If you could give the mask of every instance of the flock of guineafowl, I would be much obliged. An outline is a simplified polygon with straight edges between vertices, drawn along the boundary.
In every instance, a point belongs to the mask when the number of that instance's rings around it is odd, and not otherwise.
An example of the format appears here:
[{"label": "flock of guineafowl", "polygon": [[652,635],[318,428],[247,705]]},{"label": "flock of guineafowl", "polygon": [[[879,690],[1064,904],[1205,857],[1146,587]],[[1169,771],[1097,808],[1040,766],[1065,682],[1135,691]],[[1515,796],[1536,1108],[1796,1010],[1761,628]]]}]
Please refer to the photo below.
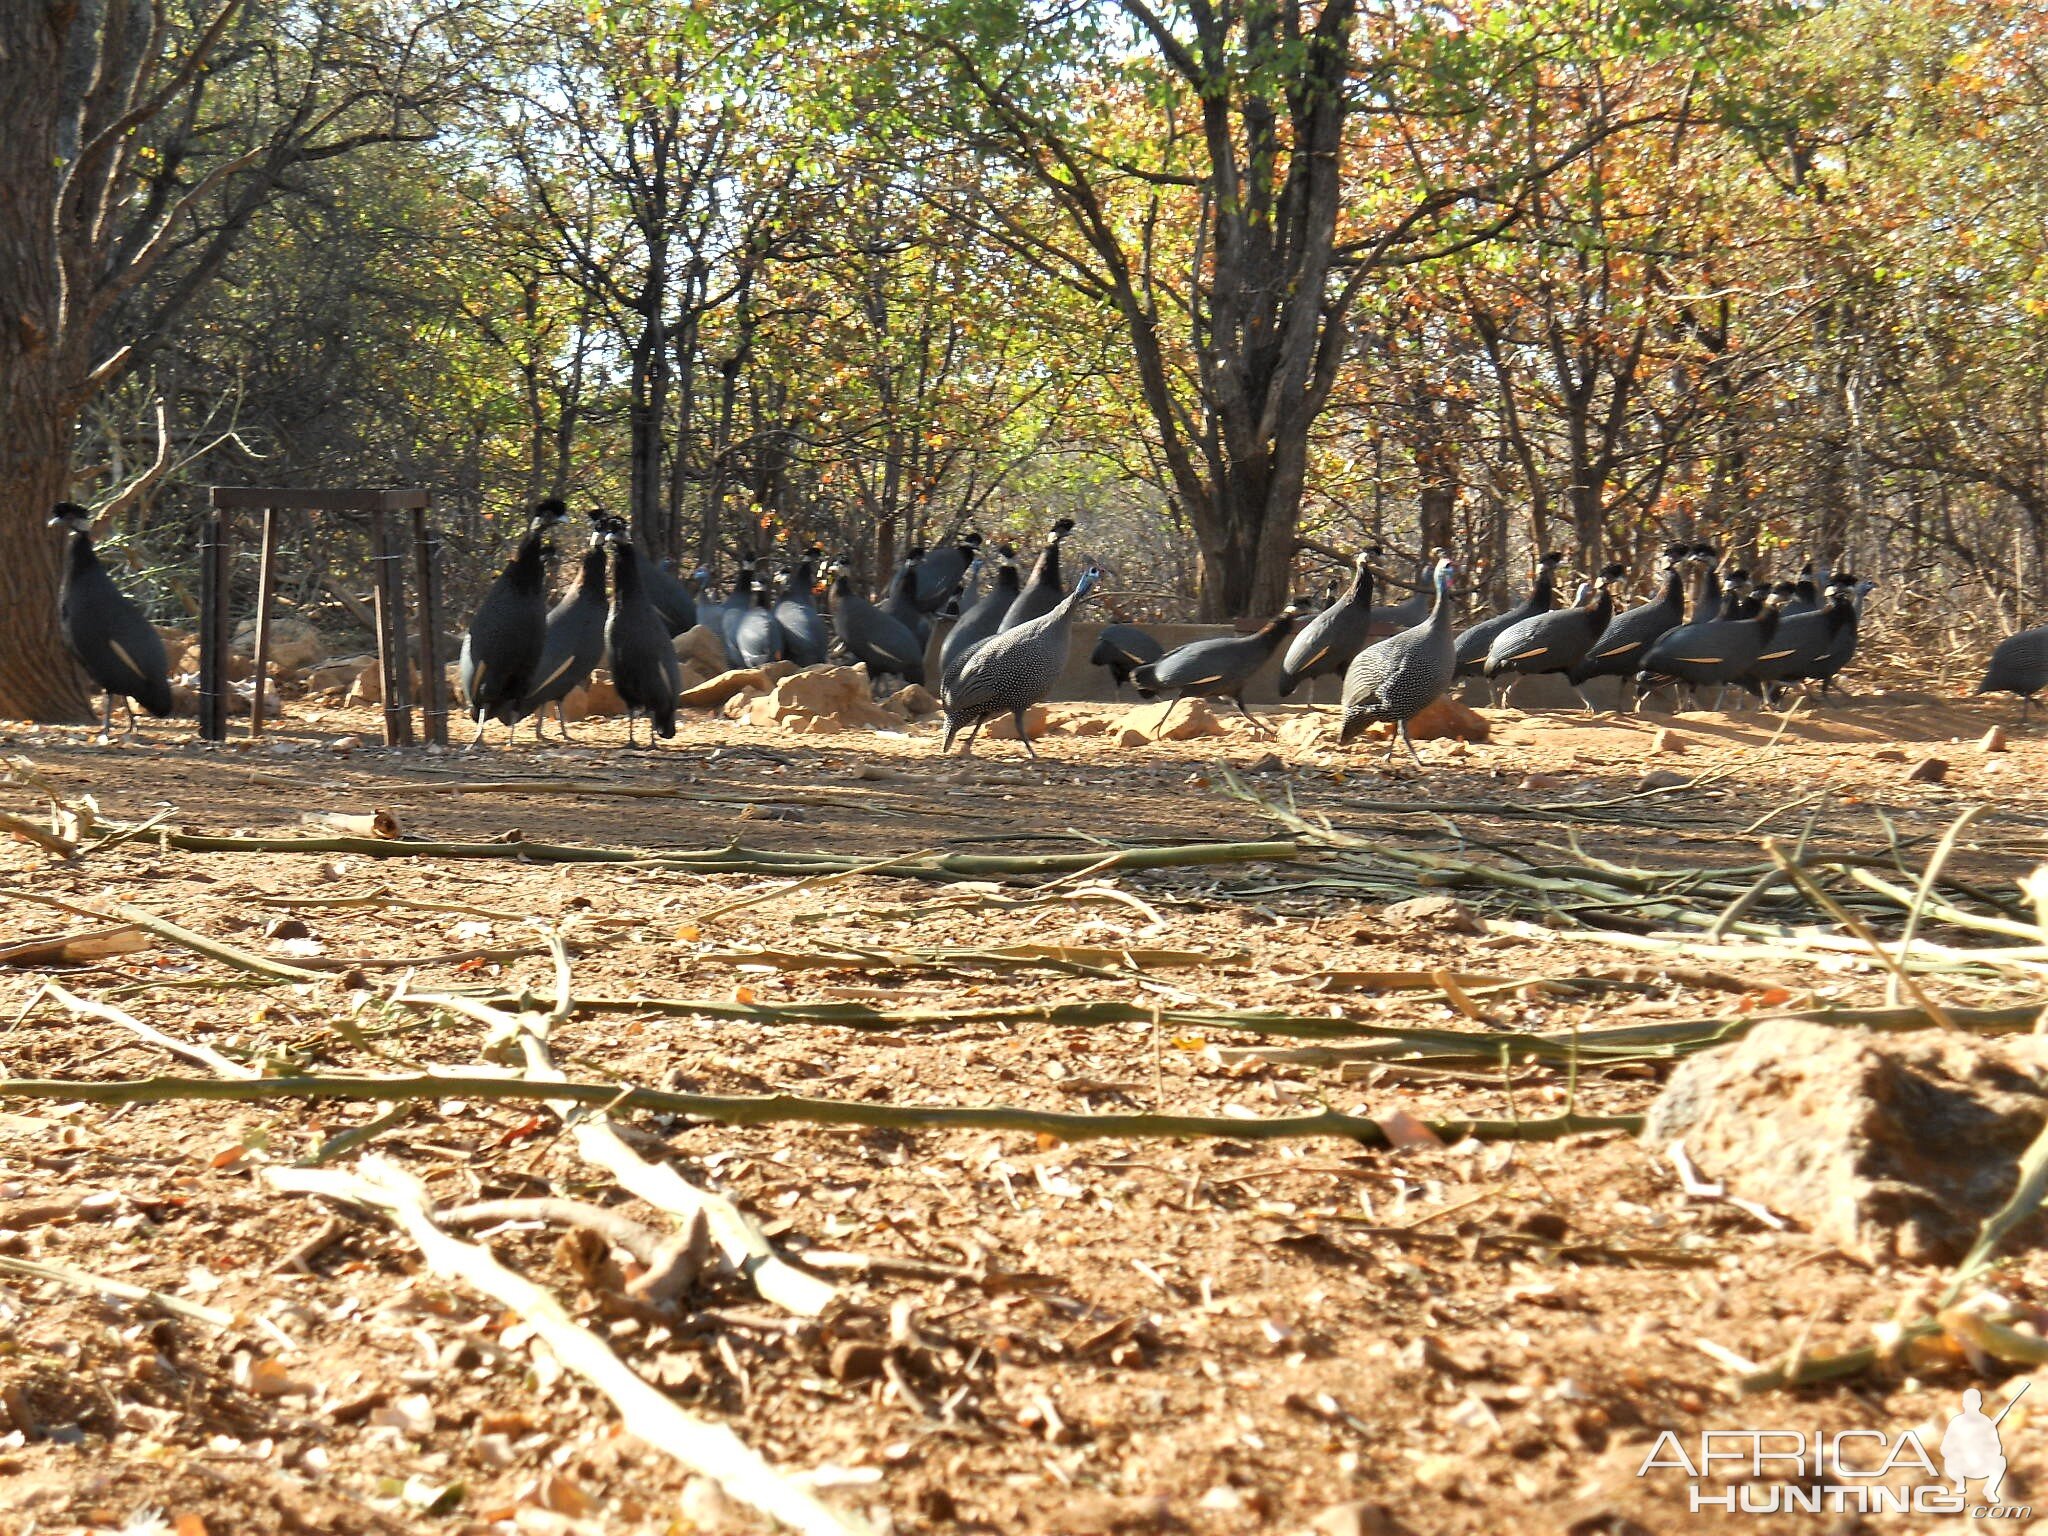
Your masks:
[{"label": "flock of guineafowl", "polygon": [[[742,560],[729,594],[718,600],[637,553],[623,520],[595,511],[577,579],[551,609],[545,591],[549,535],[569,518],[563,502],[539,502],[511,559],[481,600],[464,637],[459,668],[463,702],[481,737],[493,720],[511,729],[530,716],[540,736],[550,704],[567,735],[563,699],[605,663],[628,714],[629,745],[644,715],[654,738],[673,736],[682,677],[673,638],[700,622],[718,634],[730,666],[825,662],[836,644],[874,678],[924,684],[932,626],[952,617],[938,654],[938,697],[945,714],[944,751],[964,732],[967,751],[982,725],[1009,716],[1033,758],[1024,712],[1050,696],[1066,666],[1072,617],[1102,576],[1092,563],[1069,584],[1060,565],[1073,520],[1056,521],[1026,576],[1011,545],[990,548],[973,532],[942,548],[909,551],[878,602],[857,590],[848,565],[813,545],[787,561],[771,585],[753,560]],[[1455,566],[1440,550],[1424,561],[1411,598],[1376,607],[1374,549],[1358,554],[1350,583],[1321,608],[1296,601],[1253,633],[1200,640],[1169,651],[1137,625],[1104,626],[1091,660],[1146,696],[1225,698],[1256,725],[1242,695],[1280,648],[1280,696],[1329,675],[1342,678],[1340,743],[1381,722],[1420,764],[1407,725],[1462,677],[1484,674],[1509,698],[1521,678],[1560,673],[1591,711],[1583,686],[1594,678],[1621,678],[1638,706],[1657,689],[1713,690],[1716,708],[1733,687],[1771,705],[1796,683],[1826,691],[1855,654],[1861,606],[1873,583],[1807,566],[1796,577],[1767,584],[1722,567],[1712,544],[1673,544],[1664,551],[1659,589],[1652,599],[1624,609],[1616,599],[1625,568],[1609,564],[1561,605],[1557,554],[1543,554],[1521,604],[1458,630],[1453,619]],[[107,699],[102,729],[110,734],[114,698],[164,716],[173,707],[165,645],[140,609],[121,592],[95,554],[87,510],[63,502],[49,521],[72,536],[59,618],[70,649]],[[1978,692],[2014,692],[2025,714],[2048,681],[2048,625],[2016,633],[1995,648]]]}]

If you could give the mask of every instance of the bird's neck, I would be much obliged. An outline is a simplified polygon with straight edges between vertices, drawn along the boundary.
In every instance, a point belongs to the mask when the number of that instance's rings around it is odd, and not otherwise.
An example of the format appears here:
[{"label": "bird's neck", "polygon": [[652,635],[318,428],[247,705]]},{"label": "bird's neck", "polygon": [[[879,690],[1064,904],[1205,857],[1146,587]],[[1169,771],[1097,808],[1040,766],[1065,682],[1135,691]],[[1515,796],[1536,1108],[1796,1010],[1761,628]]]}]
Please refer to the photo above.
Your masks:
[{"label": "bird's neck", "polygon": [[73,577],[90,572],[100,566],[92,538],[88,533],[81,531],[73,533],[68,554],[69,571]]},{"label": "bird's neck", "polygon": [[637,552],[629,545],[616,546],[614,569],[614,603],[623,603],[639,596],[641,586]]},{"label": "bird's neck", "polygon": [[604,587],[606,561],[604,548],[600,545],[587,550],[582,563],[579,586],[582,591],[602,593]]},{"label": "bird's neck", "polygon": [[506,574],[513,584],[523,589],[540,590],[544,582],[544,567],[542,555],[544,531],[536,528],[523,538],[507,568]]}]

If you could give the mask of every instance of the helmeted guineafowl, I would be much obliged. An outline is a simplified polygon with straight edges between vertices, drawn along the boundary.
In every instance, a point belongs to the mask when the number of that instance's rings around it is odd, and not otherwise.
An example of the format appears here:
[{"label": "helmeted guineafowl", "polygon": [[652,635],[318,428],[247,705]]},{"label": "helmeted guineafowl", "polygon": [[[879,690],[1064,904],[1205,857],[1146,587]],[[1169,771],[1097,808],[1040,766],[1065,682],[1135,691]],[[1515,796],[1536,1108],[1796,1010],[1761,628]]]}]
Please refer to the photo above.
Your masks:
[{"label": "helmeted guineafowl", "polygon": [[1074,531],[1075,523],[1072,517],[1062,517],[1054,523],[1046,542],[1020,592],[1001,621],[1000,629],[1008,629],[1049,612],[1066,595],[1060,568],[1060,553],[1063,542]]},{"label": "helmeted guineafowl", "polygon": [[159,634],[138,606],[120,590],[98,558],[90,532],[92,514],[76,503],[62,502],[55,506],[48,526],[66,528],[71,537],[59,605],[59,623],[67,645],[98,690],[106,694],[101,737],[110,739],[114,698],[123,698],[130,736],[136,731],[132,700],[158,718],[170,715],[173,705],[166,649]]},{"label": "helmeted guineafowl", "polygon": [[941,647],[940,668],[942,677],[951,673],[974,648],[1001,629],[1004,618],[1021,592],[1021,580],[1014,547],[1007,542],[999,547],[990,589],[966,609],[947,635]]},{"label": "helmeted guineafowl", "polygon": [[1250,682],[1279,648],[1302,615],[1303,609],[1291,604],[1254,633],[1193,641],[1133,670],[1132,681],[1139,687],[1180,697],[1227,698],[1256,729],[1272,734],[1247,708],[1242,696]]},{"label": "helmeted guineafowl", "polygon": [[613,551],[611,604],[605,629],[613,683],[628,712],[628,747],[636,746],[636,720],[643,714],[650,720],[650,748],[656,739],[674,737],[681,672],[673,641],[640,580],[643,567],[623,522],[615,522],[609,533]]},{"label": "helmeted guineafowl", "polygon": [[1548,612],[1556,606],[1555,572],[1563,557],[1559,552],[1546,552],[1538,560],[1530,592],[1520,604],[1502,613],[1474,623],[1458,633],[1455,639],[1457,675],[1461,677],[1475,675],[1483,670],[1494,639],[1503,632],[1526,619]]},{"label": "helmeted guineafowl", "polygon": [[913,546],[907,551],[878,607],[913,635],[922,654],[929,640],[931,620],[916,602],[917,567],[924,557],[922,546]]},{"label": "helmeted guineafowl", "polygon": [[555,705],[562,738],[571,741],[562,702],[571,691],[585,683],[604,656],[608,601],[606,563],[612,519],[602,512],[591,513],[593,529],[576,584],[547,614],[542,654],[533,682],[521,705],[521,712],[534,718],[536,740],[545,740],[544,724],[547,706]]},{"label": "helmeted guineafowl", "polygon": [[1277,691],[1281,698],[1290,697],[1299,683],[1307,680],[1311,685],[1310,700],[1313,704],[1315,678],[1332,675],[1340,677],[1366,642],[1371,623],[1374,582],[1370,552],[1361,552],[1355,559],[1351,581],[1337,600],[1309,619],[1293,637],[1283,657],[1278,677]]},{"label": "helmeted guineafowl", "polygon": [[841,559],[828,568],[831,579],[829,602],[833,627],[842,644],[859,661],[866,665],[871,679],[877,682],[885,675],[898,675],[908,684],[924,683],[923,649],[910,632],[854,589],[848,565]]},{"label": "helmeted guineafowl", "polygon": [[983,538],[978,532],[966,531],[951,544],[931,550],[917,564],[914,600],[919,611],[927,615],[940,613],[958,592],[970,566],[978,557]]},{"label": "helmeted guineafowl", "polygon": [[816,606],[813,590],[817,574],[817,563],[824,550],[813,543],[787,571],[773,609],[775,620],[781,632],[784,656],[802,668],[824,663],[829,652],[831,639],[830,630]]},{"label": "helmeted guineafowl", "polygon": [[1657,598],[1614,616],[1583,659],[1566,673],[1569,681],[1579,691],[1591,678],[1607,676],[1632,677],[1648,647],[1667,631],[1677,627],[1684,618],[1686,573],[1693,565],[1693,548],[1677,542],[1665,548],[1663,585]]},{"label": "helmeted guineafowl", "polygon": [[968,731],[962,754],[970,753],[975,735],[983,723],[1009,714],[1028,755],[1037,758],[1028,733],[1025,711],[1050,695],[1067,665],[1073,608],[1095,588],[1101,576],[1092,566],[1084,571],[1072,590],[1046,614],[998,633],[976,648],[956,672],[944,678],[942,699],[947,721],[941,753],[949,750],[958,731]]},{"label": "helmeted guineafowl", "polygon": [[[1122,686],[1130,680],[1134,671],[1147,663],[1157,661],[1165,652],[1161,643],[1141,628],[1127,623],[1112,623],[1101,628],[1089,664],[1106,668],[1111,674],[1114,695],[1120,701]],[[1150,691],[1141,689],[1142,696],[1150,697]]]},{"label": "helmeted guineafowl", "polygon": [[1993,651],[1976,693],[2007,692],[2017,695],[2021,701],[2021,722],[2027,721],[2035,695],[2048,685],[2048,624],[2017,632],[2000,642]]},{"label": "helmeted guineafowl", "polygon": [[[1585,659],[1612,619],[1614,586],[1625,574],[1625,567],[1616,562],[1604,567],[1595,581],[1585,584],[1574,606],[1535,615],[1507,628],[1494,638],[1484,665],[1488,679],[1513,678],[1563,672],[1568,673]],[[1596,709],[1577,684],[1572,685],[1589,714]]]},{"label": "helmeted guineafowl", "polygon": [[1442,695],[1454,680],[1456,663],[1450,599],[1456,569],[1447,557],[1438,560],[1433,575],[1434,601],[1429,615],[1422,621],[1361,651],[1346,672],[1339,744],[1349,744],[1369,723],[1390,722],[1397,724],[1396,737],[1389,740],[1387,758],[1391,760],[1395,738],[1407,747],[1418,768],[1424,766],[1409,737],[1408,722]]},{"label": "helmeted guineafowl", "polygon": [[514,556],[484,596],[466,632],[459,660],[459,680],[468,712],[477,723],[477,734],[469,745],[472,750],[481,740],[488,722],[495,719],[512,728],[535,678],[544,647],[547,615],[542,545],[548,531],[566,519],[567,509],[560,499],[550,498],[536,504]]},{"label": "helmeted guineafowl", "polygon": [[1683,625],[1664,634],[1646,651],[1636,677],[1637,697],[1666,682],[1678,682],[1692,688],[1716,686],[1716,708],[1728,685],[1749,673],[1774,633],[1779,617],[1775,604],[1766,604],[1756,616],[1742,619],[1715,618]]}]

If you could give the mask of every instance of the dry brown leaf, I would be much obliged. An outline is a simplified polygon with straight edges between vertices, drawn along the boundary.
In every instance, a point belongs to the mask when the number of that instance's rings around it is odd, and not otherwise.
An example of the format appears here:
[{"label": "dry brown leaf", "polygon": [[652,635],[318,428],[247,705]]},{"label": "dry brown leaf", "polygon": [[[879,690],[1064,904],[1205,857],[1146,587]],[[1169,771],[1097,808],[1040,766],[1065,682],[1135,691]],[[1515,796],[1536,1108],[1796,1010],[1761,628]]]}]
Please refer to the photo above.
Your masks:
[{"label": "dry brown leaf", "polygon": [[1403,1110],[1395,1109],[1385,1114],[1373,1116],[1374,1121],[1386,1136],[1390,1147],[1400,1151],[1420,1147],[1441,1147],[1445,1143],[1427,1124]]}]

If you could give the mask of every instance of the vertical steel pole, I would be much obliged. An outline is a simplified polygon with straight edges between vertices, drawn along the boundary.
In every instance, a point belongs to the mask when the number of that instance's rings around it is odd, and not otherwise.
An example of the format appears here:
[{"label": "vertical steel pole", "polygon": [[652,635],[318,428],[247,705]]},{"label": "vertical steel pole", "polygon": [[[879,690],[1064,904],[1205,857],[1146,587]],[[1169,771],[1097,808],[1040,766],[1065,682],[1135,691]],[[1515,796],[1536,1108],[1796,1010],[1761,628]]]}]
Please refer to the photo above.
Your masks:
[{"label": "vertical steel pole", "polygon": [[259,563],[257,603],[253,652],[254,672],[251,702],[252,714],[250,730],[252,738],[260,738],[264,731],[270,645],[270,626],[274,587],[274,572],[278,534],[275,508],[263,509]]}]

